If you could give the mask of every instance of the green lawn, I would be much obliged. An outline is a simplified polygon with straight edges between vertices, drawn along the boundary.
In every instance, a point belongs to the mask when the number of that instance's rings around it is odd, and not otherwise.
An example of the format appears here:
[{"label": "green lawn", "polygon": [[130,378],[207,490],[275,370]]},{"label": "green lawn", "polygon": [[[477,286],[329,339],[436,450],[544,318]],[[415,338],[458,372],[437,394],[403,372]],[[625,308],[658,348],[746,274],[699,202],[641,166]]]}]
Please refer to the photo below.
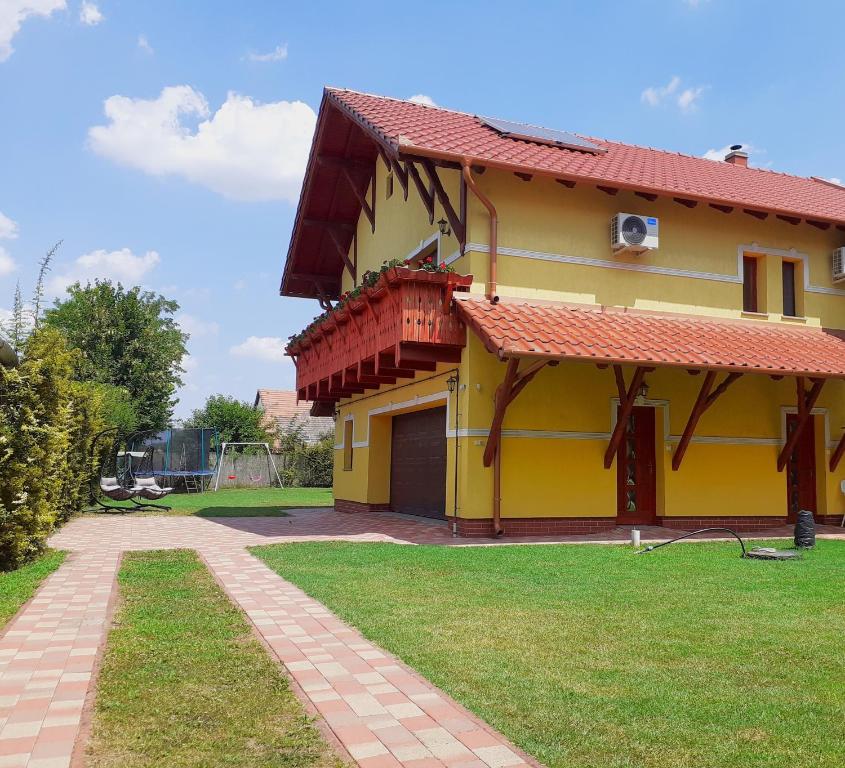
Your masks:
[{"label": "green lawn", "polygon": [[801,561],[780,563],[740,560],[736,543],[686,543],[637,557],[628,546],[519,546],[476,548],[329,543],[278,545],[253,550],[274,569],[324,603],[374,641],[393,652],[551,768],[625,767],[648,768],[841,768],[845,760],[845,542],[823,541]]},{"label": "green lawn", "polygon": [[63,561],[65,556],[63,552],[48,550],[44,555],[14,571],[6,572],[0,572],[0,629],[4,626],[17,612],[26,601],[30,599],[43,580],[59,567]]},{"label": "green lawn", "polygon": [[245,618],[231,603],[193,552],[182,551],[127,553],[119,573],[120,605],[108,641],[98,683],[93,726],[86,764],[92,768],[184,768],[201,766],[239,768],[323,768],[340,765],[293,695],[283,674],[252,634]]},{"label": "green lawn", "polygon": [[[132,511],[128,503],[120,505],[135,515],[176,515],[180,516],[193,515],[208,517],[243,517],[286,516],[285,509],[308,507],[329,507],[333,505],[332,489],[328,488],[264,488],[260,489],[228,489],[198,493],[172,493],[159,503],[174,507],[171,511],[158,510]],[[93,514],[109,514],[102,510],[90,509]],[[118,511],[111,514],[122,514]]]}]

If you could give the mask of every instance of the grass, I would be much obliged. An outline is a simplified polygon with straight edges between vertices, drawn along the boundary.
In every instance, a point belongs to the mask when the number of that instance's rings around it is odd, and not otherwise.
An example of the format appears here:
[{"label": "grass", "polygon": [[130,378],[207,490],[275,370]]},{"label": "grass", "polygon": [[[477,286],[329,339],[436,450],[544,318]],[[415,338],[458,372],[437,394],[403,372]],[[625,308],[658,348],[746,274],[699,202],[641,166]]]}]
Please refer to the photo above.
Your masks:
[{"label": "grass", "polygon": [[389,649],[549,767],[704,768],[840,768],[845,762],[845,670],[842,659],[845,630],[845,542],[822,541],[800,561],[774,563],[739,559],[736,543],[684,544],[636,557],[628,546],[517,546],[482,548],[413,547],[387,544],[308,543],[265,547],[252,550],[278,572],[320,600],[378,644]]},{"label": "grass", "polygon": [[183,768],[199,766],[242,768],[320,768],[339,765],[290,690],[285,677],[252,634],[244,617],[229,601],[195,554],[183,551],[127,553],[118,576],[121,602],[108,642],[98,684],[93,726],[86,764],[90,768]]},{"label": "grass", "polygon": [[[211,491],[203,493],[172,493],[159,503],[174,507],[171,511],[158,510],[132,511],[133,515],[225,517],[282,517],[288,515],[284,510],[305,507],[329,507],[333,505],[332,489],[328,488],[264,488],[260,489],[226,489],[215,492]],[[110,514],[102,510],[90,509],[92,514]],[[119,505],[131,511],[131,505],[127,503]]]},{"label": "grass", "polygon": [[65,555],[62,551],[48,550],[44,555],[14,571],[6,572],[0,572],[0,629],[4,626],[33,595],[43,580],[58,568],[62,564]]}]

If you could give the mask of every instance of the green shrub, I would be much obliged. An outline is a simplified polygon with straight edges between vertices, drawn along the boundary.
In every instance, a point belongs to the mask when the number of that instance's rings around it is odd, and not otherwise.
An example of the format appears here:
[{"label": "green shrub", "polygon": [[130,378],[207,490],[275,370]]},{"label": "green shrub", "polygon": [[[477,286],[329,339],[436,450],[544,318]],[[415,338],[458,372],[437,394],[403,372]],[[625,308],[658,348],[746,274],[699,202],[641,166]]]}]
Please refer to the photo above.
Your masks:
[{"label": "green shrub", "polygon": [[42,552],[47,537],[57,523],[63,522],[84,503],[92,472],[88,454],[93,434],[101,428],[101,397],[92,387],[72,380],[76,353],[70,349],[60,331],[41,327],[31,333],[22,348],[22,360],[17,368],[0,367],[0,569],[14,568]]}]

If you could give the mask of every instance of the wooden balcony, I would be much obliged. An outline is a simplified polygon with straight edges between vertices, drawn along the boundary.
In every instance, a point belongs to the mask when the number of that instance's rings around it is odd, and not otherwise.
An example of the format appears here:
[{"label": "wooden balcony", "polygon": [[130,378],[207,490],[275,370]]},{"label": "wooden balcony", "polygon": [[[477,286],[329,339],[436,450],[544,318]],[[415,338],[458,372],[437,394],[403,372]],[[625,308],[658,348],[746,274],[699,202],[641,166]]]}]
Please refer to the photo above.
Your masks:
[{"label": "wooden balcony", "polygon": [[458,363],[466,340],[466,327],[458,318],[451,299],[454,291],[467,291],[473,277],[449,273],[434,273],[400,267],[383,272],[376,284],[340,305],[290,341],[287,351],[296,365],[297,390],[299,399],[315,401],[312,413],[323,415],[332,413],[337,400],[386,385],[391,385],[401,378],[413,378],[417,371],[434,371],[438,362]]}]

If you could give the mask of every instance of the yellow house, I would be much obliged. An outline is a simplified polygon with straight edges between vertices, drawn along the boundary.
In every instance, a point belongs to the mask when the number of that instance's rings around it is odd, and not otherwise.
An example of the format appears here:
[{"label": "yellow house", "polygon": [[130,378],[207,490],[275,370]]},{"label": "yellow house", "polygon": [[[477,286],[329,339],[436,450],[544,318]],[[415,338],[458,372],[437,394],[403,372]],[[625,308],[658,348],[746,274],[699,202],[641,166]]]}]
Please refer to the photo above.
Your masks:
[{"label": "yellow house", "polygon": [[801,178],[751,167],[738,146],[721,163],[350,91],[326,88],[282,280],[281,294],[318,299],[324,313],[290,342],[299,398],[313,401],[312,414],[336,415],[335,506],[344,512],[390,510],[445,519],[461,535],[580,533],[625,525],[659,524],[686,529],[715,523],[746,531],[781,525],[808,508],[820,523],[837,524],[845,511],[845,382],[845,251],[845,188],[817,178]]}]

